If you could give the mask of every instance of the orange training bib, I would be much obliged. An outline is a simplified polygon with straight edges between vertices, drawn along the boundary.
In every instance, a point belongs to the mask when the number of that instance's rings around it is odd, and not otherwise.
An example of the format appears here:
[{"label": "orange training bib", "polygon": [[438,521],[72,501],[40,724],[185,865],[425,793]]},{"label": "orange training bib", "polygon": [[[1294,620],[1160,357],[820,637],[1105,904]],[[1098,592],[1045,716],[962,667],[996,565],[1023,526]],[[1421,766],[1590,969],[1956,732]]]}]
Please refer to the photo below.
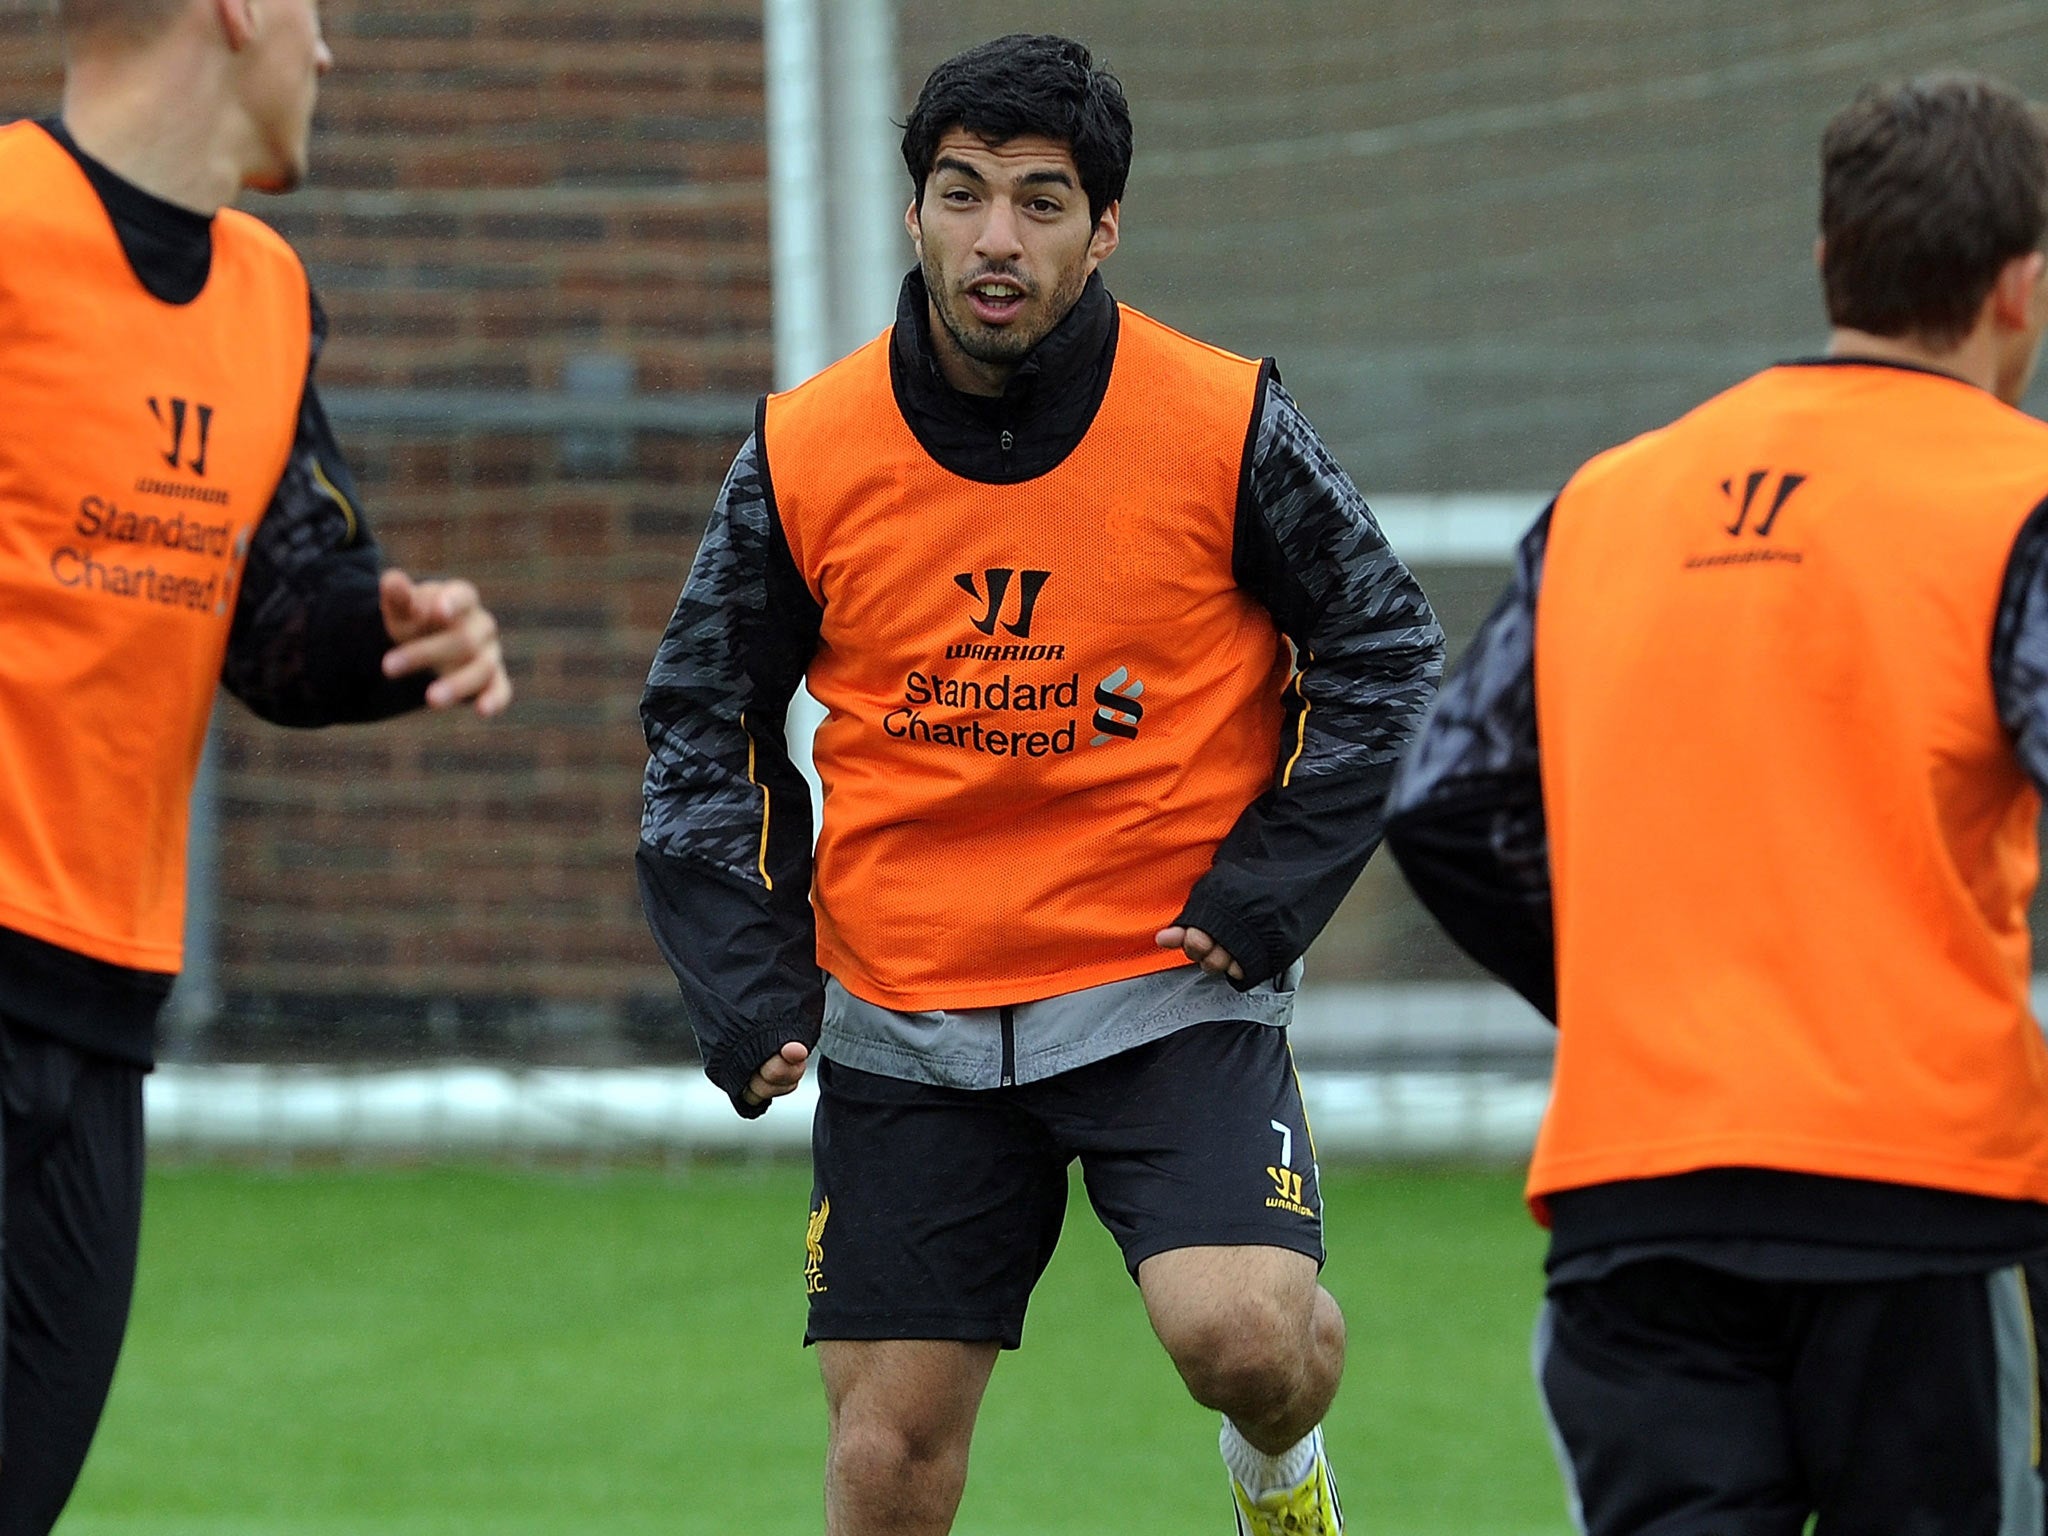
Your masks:
[{"label": "orange training bib", "polygon": [[18,122],[0,138],[0,562],[0,605],[7,642],[0,649],[0,925],[106,962],[153,971],[176,971],[181,955],[188,805],[251,534],[271,499],[290,452],[310,354],[310,307],[304,270],[285,242],[255,220],[227,209],[214,220],[211,277],[195,302],[179,307],[155,300],[135,276],[102,204],[72,157],[40,127]]},{"label": "orange training bib", "polygon": [[1530,1194],[1709,1167],[1750,1166],[2048,1200],[2048,1047],[2029,1011],[2028,902],[2036,882],[2038,802],[1998,718],[1990,674],[1993,626],[2013,539],[2048,489],[2048,429],[1957,379],[1861,363],[1775,368],[1586,467],[1558,498],[1538,603],[1536,693],[1556,900],[1560,1031],[1554,1093],[1530,1175]]},{"label": "orange training bib", "polygon": [[829,713],[814,745],[827,796],[814,880],[821,963],[859,998],[896,1009],[965,1008],[1031,1000],[1185,963],[1155,945],[1243,809],[1273,781],[1290,652],[1265,609],[1238,589],[1231,572],[1235,519],[1260,365],[1194,342],[1125,307],[1110,383],[1095,420],[1074,453],[1047,474],[1015,486],[968,482],[934,463],[905,425],[890,388],[887,335],[766,407],[766,447],[776,505],[797,566],[823,607],[822,641],[808,684]]}]

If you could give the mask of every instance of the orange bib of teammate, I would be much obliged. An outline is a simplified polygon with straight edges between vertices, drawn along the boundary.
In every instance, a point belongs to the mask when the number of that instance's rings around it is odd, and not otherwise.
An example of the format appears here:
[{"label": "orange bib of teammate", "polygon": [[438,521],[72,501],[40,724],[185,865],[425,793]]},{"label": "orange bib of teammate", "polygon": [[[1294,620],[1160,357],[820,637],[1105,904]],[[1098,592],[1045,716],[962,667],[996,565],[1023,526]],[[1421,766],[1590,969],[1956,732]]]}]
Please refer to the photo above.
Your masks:
[{"label": "orange bib of teammate", "polygon": [[1750,1166],[2048,1200],[2048,1048],[2030,1013],[2027,905],[2036,880],[2038,802],[1997,716],[1989,668],[1998,598],[2017,530],[2048,490],[2048,429],[1958,380],[1894,367],[1821,365],[1773,369],[1586,467],[1557,500],[1538,605],[1536,691],[1556,898],[1560,1030],[1554,1094],[1531,1173],[1531,1194],[1707,1167]]},{"label": "orange bib of teammate", "polygon": [[901,1010],[989,1006],[1031,1000],[1183,964],[1152,939],[1177,914],[1237,816],[1273,780],[1289,655],[1266,610],[1237,589],[1231,570],[1235,518],[1259,365],[1192,341],[1125,307],[1109,389],[1085,438],[1060,466],[1022,485],[987,485],[959,478],[932,461],[905,424],[891,392],[887,335],[765,408],[765,443],[777,510],[799,570],[823,608],[822,640],[808,683],[829,714],[814,747],[827,797],[814,877],[821,964],[859,998]]},{"label": "orange bib of teammate", "polygon": [[272,496],[290,452],[310,352],[309,295],[302,265],[282,240],[255,220],[226,209],[214,220],[212,271],[203,294],[185,307],[160,303],[137,280],[101,203],[74,160],[43,129],[22,122],[0,131],[0,223],[9,237],[0,258],[0,608],[7,643],[0,647],[0,925],[98,959],[138,969],[173,972],[180,965],[188,806],[250,537]]}]

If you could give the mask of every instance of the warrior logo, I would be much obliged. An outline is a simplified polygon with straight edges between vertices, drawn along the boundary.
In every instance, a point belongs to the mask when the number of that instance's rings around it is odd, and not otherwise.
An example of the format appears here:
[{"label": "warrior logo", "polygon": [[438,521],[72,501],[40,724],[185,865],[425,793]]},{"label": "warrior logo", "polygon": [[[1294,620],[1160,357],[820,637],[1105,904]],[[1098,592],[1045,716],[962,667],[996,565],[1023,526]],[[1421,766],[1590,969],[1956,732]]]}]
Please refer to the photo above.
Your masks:
[{"label": "warrior logo", "polygon": [[974,621],[974,627],[985,635],[992,635],[1001,616],[1012,579],[1020,576],[1018,614],[1014,622],[1003,621],[1002,627],[1009,633],[1020,638],[1028,638],[1036,602],[1051,573],[1039,570],[1016,571],[1010,568],[990,568],[984,573],[987,585],[986,597],[977,585],[974,573],[964,572],[954,576],[955,583],[975,601],[987,604],[983,615]]},{"label": "warrior logo", "polygon": [[[164,402],[153,396],[146,400],[153,416],[170,433],[170,448],[161,455],[171,468],[179,468],[184,455],[186,426],[189,406],[184,398],[172,398]],[[204,403],[196,405],[197,451],[185,465],[196,476],[205,477],[211,424],[215,408]]]},{"label": "warrior logo", "polygon": [[[1778,488],[1771,499],[1767,512],[1749,529],[1757,538],[1769,538],[1779,516],[1792,496],[1806,480],[1806,476],[1800,473],[1780,472]],[[1725,526],[1723,531],[1732,537],[1741,536],[1762,487],[1769,481],[1771,470],[1756,470],[1747,476],[1741,497],[1739,510],[1733,523]],[[1733,504],[1736,495],[1733,477],[1720,481],[1721,492]]]}]

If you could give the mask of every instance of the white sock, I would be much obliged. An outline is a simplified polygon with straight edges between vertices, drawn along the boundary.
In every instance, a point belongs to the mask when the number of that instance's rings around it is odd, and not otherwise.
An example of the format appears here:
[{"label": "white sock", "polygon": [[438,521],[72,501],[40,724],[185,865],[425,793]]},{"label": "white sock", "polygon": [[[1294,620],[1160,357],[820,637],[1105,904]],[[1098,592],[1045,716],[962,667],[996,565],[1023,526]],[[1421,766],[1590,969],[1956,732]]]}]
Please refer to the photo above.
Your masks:
[{"label": "white sock", "polygon": [[1316,1436],[1313,1430],[1294,1445],[1278,1455],[1267,1455],[1248,1442],[1229,1418],[1224,1417],[1219,1446],[1226,1467],[1255,1501],[1270,1493],[1292,1489],[1307,1478],[1314,1462]]}]

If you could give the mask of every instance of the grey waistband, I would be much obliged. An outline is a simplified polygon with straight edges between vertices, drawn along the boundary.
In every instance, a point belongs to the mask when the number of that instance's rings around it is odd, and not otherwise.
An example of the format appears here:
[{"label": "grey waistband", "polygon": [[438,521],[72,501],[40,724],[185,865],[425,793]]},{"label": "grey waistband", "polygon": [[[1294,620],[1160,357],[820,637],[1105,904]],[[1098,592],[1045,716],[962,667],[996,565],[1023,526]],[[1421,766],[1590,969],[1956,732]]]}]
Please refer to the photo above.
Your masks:
[{"label": "grey waistband", "polygon": [[1285,1027],[1290,1021],[1301,968],[1297,961],[1278,986],[1267,983],[1241,993],[1224,980],[1189,965],[1002,1008],[898,1012],[857,998],[828,976],[822,1053],[831,1061],[868,1072],[947,1087],[984,1090],[1004,1082],[1003,1013],[1010,1014],[1012,1082],[1037,1081],[1101,1060],[1196,1024],[1236,1019]]}]

